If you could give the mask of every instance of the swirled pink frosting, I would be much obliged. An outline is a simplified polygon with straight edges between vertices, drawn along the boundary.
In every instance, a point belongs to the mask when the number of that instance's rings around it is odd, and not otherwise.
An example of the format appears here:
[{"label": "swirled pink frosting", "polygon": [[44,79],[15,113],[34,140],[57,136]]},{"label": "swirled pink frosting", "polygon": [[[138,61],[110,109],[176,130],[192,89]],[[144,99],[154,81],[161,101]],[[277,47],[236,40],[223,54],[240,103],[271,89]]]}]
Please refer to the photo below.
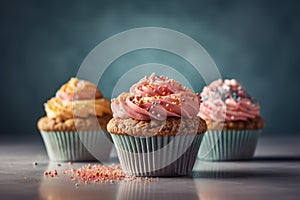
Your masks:
[{"label": "swirled pink frosting", "polygon": [[183,86],[179,83],[174,80],[167,77],[161,76],[157,76],[153,73],[151,76],[143,78],[137,83],[132,86],[129,93],[124,93],[120,94],[116,99],[112,99],[111,107],[113,112],[113,117],[120,118],[133,118],[139,120],[147,120],[151,119],[162,120],[166,119],[168,117],[181,117],[192,118],[197,116],[199,110],[200,102],[200,95],[194,93],[189,89]]},{"label": "swirled pink frosting", "polygon": [[83,100],[100,99],[102,96],[101,92],[99,91],[95,85],[90,82],[84,80],[80,80],[76,78],[71,78],[68,83],[64,84],[56,93],[56,97],[66,101],[74,101]]},{"label": "swirled pink frosting", "polygon": [[246,120],[254,118],[260,115],[260,107],[258,103],[253,98],[249,96],[241,85],[235,79],[227,80],[222,80],[220,79],[213,82],[208,86],[204,88],[201,94],[203,101],[200,108],[199,116],[205,120],[220,121],[229,121]]}]

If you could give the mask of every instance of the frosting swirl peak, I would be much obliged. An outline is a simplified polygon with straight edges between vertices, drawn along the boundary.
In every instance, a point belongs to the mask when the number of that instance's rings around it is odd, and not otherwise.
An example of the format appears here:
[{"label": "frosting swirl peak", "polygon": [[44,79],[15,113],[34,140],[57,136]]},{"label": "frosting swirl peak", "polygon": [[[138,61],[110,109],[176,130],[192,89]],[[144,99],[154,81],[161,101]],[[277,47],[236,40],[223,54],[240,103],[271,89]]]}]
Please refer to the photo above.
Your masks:
[{"label": "frosting swirl peak", "polygon": [[85,118],[91,116],[102,116],[105,114],[112,114],[110,107],[110,101],[106,99],[102,98],[102,95],[95,85],[87,81],[81,80],[76,79],[78,78],[72,78],[67,82],[56,92],[56,96],[50,99],[45,105],[45,109],[46,113],[49,118],[56,118],[64,120],[69,119],[76,117]]},{"label": "frosting swirl peak", "polygon": [[58,90],[56,94],[56,97],[66,101],[85,100],[98,99],[102,97],[102,96],[101,92],[97,89],[95,85],[90,82],[82,80],[80,80],[76,78],[72,78]]},{"label": "frosting swirl peak", "polygon": [[179,83],[172,79],[163,76],[159,76],[152,74],[151,76],[143,78],[137,83],[132,86],[129,93],[124,93],[120,94],[117,98],[112,100],[112,104],[111,105],[114,117],[123,118],[133,118],[139,120],[151,120],[149,119],[163,120],[167,117],[184,117],[191,118],[196,117],[199,109],[200,103],[200,94],[195,94],[189,89],[183,86]]},{"label": "frosting swirl peak", "polygon": [[222,80],[220,79],[213,82],[208,86],[204,87],[201,95],[203,99],[203,103],[201,104],[200,109],[199,116],[205,120],[220,121],[233,121],[244,120],[252,119],[260,115],[260,107],[258,103],[250,95],[246,93],[245,89],[235,79],[227,80]]}]

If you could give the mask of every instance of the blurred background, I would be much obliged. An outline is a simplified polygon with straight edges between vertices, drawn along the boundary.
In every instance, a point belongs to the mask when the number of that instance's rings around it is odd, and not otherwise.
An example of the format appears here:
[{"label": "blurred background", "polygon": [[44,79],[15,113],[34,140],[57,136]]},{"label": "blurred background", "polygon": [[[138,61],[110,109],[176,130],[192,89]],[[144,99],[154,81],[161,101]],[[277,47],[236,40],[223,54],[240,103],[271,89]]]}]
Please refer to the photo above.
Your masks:
[{"label": "blurred background", "polygon": [[[71,77],[75,76],[82,62],[89,52],[100,42],[113,35],[132,28],[151,26],[170,28],[181,32],[191,37],[200,43],[212,57],[224,78],[237,78],[251,95],[257,99],[261,106],[261,113],[267,124],[263,134],[295,134],[300,133],[300,125],[299,109],[300,95],[299,91],[300,81],[299,76],[300,14],[298,1],[262,1],[214,0],[180,1],[176,0],[162,1],[143,1],[135,0],[130,2],[109,0],[81,1],[72,0],[58,1],[49,0],[41,1],[27,1],[5,0],[0,2],[0,45],[0,83],[1,99],[0,131],[2,138],[8,137],[17,139],[41,140],[36,125],[37,120],[44,115],[43,103],[55,94],[56,90]],[[183,71],[195,90],[201,91],[203,84],[201,77],[193,76],[192,67],[183,60],[169,53],[156,50],[144,50],[130,53],[118,58],[106,72],[106,78],[99,83],[99,87],[107,98],[110,98],[114,84],[121,75],[132,67],[150,62],[156,62],[176,68],[179,72]],[[123,71],[112,70],[122,66]]]}]

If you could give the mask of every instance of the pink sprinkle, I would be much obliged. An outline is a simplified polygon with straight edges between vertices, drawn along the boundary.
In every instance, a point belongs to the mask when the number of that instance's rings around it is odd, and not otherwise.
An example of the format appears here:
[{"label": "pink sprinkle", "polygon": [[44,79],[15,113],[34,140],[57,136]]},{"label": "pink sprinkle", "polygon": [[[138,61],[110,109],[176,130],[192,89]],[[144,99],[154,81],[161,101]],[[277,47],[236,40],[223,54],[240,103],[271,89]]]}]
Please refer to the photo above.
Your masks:
[{"label": "pink sprinkle", "polygon": [[[67,168],[61,171],[61,173],[66,175],[68,177],[70,181],[76,181],[75,185],[81,183],[87,184],[90,183],[108,183],[113,184],[120,181],[127,182],[129,182],[150,183],[154,180],[150,177],[144,177],[146,178],[141,177],[138,177],[128,176],[122,169],[120,165],[116,165],[106,166],[98,164],[93,164],[95,165],[87,164],[89,165],[85,165],[80,168]],[[55,170],[47,173],[52,177],[56,176],[59,173]],[[47,172],[43,172],[46,177],[45,173]]]}]

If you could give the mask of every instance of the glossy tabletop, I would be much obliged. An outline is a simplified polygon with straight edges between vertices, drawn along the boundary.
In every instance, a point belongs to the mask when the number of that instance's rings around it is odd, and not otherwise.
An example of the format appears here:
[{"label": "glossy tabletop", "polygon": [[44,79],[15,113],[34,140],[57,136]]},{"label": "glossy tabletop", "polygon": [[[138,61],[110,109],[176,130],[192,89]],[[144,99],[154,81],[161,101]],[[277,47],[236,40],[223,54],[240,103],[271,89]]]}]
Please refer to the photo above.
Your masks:
[{"label": "glossy tabletop", "polygon": [[[26,142],[22,143],[1,144],[0,149],[0,200],[13,199],[106,199],[162,199],[166,200],[171,199],[182,199],[189,200],[198,199],[205,200],[266,199],[300,199],[300,136],[265,136],[261,137],[258,146],[255,157],[252,161],[234,162],[211,162],[197,161],[192,174],[186,177],[164,178],[155,179],[150,183],[126,182],[83,184],[79,183],[78,185],[64,176],[60,175],[54,178],[45,178],[42,173],[48,169],[53,169],[62,170],[69,165],[61,162],[61,166],[57,166],[57,163],[49,162],[42,142],[31,144]],[[113,152],[110,162],[118,162]],[[81,167],[84,163],[74,163],[72,167]],[[37,161],[37,165],[32,164]]]}]

